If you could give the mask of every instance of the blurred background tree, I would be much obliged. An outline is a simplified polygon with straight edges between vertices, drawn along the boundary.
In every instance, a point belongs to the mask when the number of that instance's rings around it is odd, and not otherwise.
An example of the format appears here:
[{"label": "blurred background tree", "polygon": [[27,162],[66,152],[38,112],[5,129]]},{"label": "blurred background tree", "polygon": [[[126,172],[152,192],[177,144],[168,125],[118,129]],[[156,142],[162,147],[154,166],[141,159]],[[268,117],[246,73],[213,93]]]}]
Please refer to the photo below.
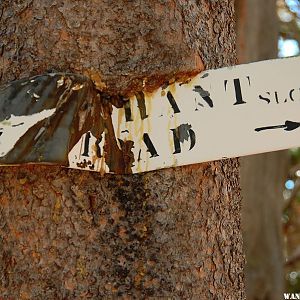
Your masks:
[{"label": "blurred background tree", "polygon": [[[289,160],[287,151],[279,151],[270,153],[255,155],[241,159],[241,181],[243,201],[242,220],[244,247],[247,263],[245,270],[247,300],[271,300],[282,299],[284,288],[284,273],[283,266],[284,262],[282,238],[282,195]],[[276,9],[276,0],[236,0],[237,32],[237,50],[239,63],[246,63],[278,57],[278,47],[279,25]]]},{"label": "blurred background tree", "polygon": [[[285,188],[283,196],[284,200],[283,216],[284,230],[284,238],[285,268],[286,290],[289,292],[300,292],[300,192],[300,148],[291,149],[290,169],[285,184]],[[285,57],[299,55],[300,35],[300,0],[277,0],[277,9],[280,27],[279,38],[279,57]]]},{"label": "blurred background tree", "polygon": [[[291,156],[290,167],[285,184],[285,188],[283,196],[284,200],[283,216],[284,242],[286,290],[289,292],[300,292],[300,148],[290,150]],[[299,55],[300,35],[300,0],[277,0],[277,10],[280,24],[279,41],[279,56],[283,57]]]},{"label": "blurred background tree", "polygon": [[[242,222],[243,226],[244,244],[247,262],[246,270],[246,281],[247,299],[282,299],[282,292],[300,292],[300,148],[289,150],[252,156],[241,159],[241,176],[243,200]],[[239,63],[245,63],[278,57],[285,57],[299,55],[300,35],[300,0],[236,0],[237,28],[238,39],[237,46]]]}]

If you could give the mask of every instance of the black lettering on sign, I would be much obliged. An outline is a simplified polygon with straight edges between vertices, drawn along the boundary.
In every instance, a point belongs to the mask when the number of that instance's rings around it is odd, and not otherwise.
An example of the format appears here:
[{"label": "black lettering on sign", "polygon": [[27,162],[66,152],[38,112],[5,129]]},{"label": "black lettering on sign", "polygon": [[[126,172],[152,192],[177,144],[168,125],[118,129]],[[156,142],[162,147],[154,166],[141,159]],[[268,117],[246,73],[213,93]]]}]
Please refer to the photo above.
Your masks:
[{"label": "black lettering on sign", "polygon": [[140,93],[136,94],[136,98],[138,103],[138,107],[140,112],[141,118],[143,120],[147,118],[148,116],[146,112],[146,108],[145,101],[144,93],[142,92],[138,92]]},{"label": "black lettering on sign", "polygon": [[[269,104],[271,100],[269,99],[271,98],[264,97],[260,95],[259,94],[259,99],[263,100],[267,102]],[[270,96],[270,92],[266,92],[269,96]]]},{"label": "black lettering on sign", "polygon": [[12,125],[12,127],[17,127],[21,125],[24,125],[24,122],[20,122],[22,123]]},{"label": "black lettering on sign", "polygon": [[125,102],[124,106],[125,112],[125,116],[126,122],[128,122],[133,121],[132,116],[130,104],[130,101],[126,101],[128,102]]},{"label": "black lettering on sign", "polygon": [[83,151],[82,156],[83,156],[89,157],[89,145],[91,136],[90,132],[87,132],[85,136],[84,147],[84,153]]},{"label": "black lettering on sign", "polygon": [[147,152],[150,152],[151,156],[151,157],[155,157],[159,156],[149,136],[146,132],[145,134],[144,132],[143,139],[148,149]]},{"label": "black lettering on sign", "polygon": [[171,92],[169,90],[167,93],[167,97],[173,109],[174,113],[180,113],[179,107],[178,106]]},{"label": "black lettering on sign", "polygon": [[213,107],[213,102],[211,98],[210,97],[210,93],[202,88],[200,85],[197,85],[196,87],[195,85],[193,91],[197,92],[205,101],[209,106],[209,107]]},{"label": "black lettering on sign", "polygon": [[[241,79],[237,78],[233,80],[235,92],[236,103],[235,101],[234,105],[242,104],[244,104],[246,103],[243,99],[240,80]],[[228,80],[225,80],[224,83],[225,91],[227,91],[227,86]],[[247,76],[249,86],[251,85],[250,78],[251,77]]]},{"label": "black lettering on sign", "polygon": [[194,99],[195,101],[195,107],[196,105],[195,111],[198,111],[198,105],[201,105],[199,106],[204,107],[204,105],[199,102],[198,103],[196,98]]},{"label": "black lettering on sign", "polygon": [[140,148],[138,156],[138,161],[137,159],[138,162],[141,161],[141,150]]},{"label": "black lettering on sign", "polygon": [[236,96],[236,100],[237,100],[235,104],[234,102],[234,105],[247,103],[243,101],[242,96],[240,81],[239,79],[234,79],[234,84]]},{"label": "black lettering on sign", "polygon": [[180,143],[183,143],[185,139],[187,142],[189,138],[191,140],[191,144],[189,150],[191,150],[195,145],[196,141],[196,137],[195,133],[191,128],[192,126],[188,124],[181,124],[181,125],[174,129],[170,129],[173,133],[174,146],[175,150],[173,154],[181,153],[181,147]]},{"label": "black lettering on sign", "polygon": [[102,136],[99,136],[101,137],[97,139],[95,143],[96,151],[96,155],[99,159],[100,158],[102,157],[101,153],[101,149],[100,149],[99,145],[102,140]]},{"label": "black lettering on sign", "polygon": [[279,104],[278,92],[276,90],[275,92],[275,99],[277,104]]},{"label": "black lettering on sign", "polygon": [[250,77],[248,75],[247,77],[249,85],[250,87],[251,85]]},{"label": "black lettering on sign", "polygon": [[293,94],[293,93],[295,90],[296,89],[292,89],[289,93],[289,96],[292,101],[294,101]]},{"label": "black lettering on sign", "polygon": [[[142,120],[146,119],[148,116],[146,112],[146,107],[144,93],[142,92],[140,92],[136,94],[136,97],[140,114]],[[125,115],[126,122],[130,122],[133,121],[132,117],[132,113],[131,108],[130,101],[128,101],[124,103]]]}]

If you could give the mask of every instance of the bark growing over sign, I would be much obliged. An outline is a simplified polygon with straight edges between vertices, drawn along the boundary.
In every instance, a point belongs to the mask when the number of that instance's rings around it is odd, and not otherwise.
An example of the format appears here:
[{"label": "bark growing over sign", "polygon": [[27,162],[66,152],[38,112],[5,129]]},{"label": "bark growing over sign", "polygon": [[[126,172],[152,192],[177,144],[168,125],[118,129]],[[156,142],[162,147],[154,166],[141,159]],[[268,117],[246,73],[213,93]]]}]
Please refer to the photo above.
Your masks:
[{"label": "bark growing over sign", "polygon": [[[146,2],[142,5],[133,1],[57,1],[53,2],[43,1],[23,0],[13,4],[8,1],[8,7],[3,10],[2,19],[2,27],[5,31],[1,36],[1,43],[0,48],[3,52],[2,78],[3,82],[30,75],[40,74],[50,69],[63,72],[70,71],[77,73],[87,72],[97,83],[100,89],[106,85],[110,93],[122,94],[141,89],[144,84],[157,86],[164,82],[167,77],[171,79],[177,73],[195,73],[201,69],[202,65],[195,41],[200,34],[204,37],[208,37],[209,31],[193,33],[189,37],[189,20],[200,24],[201,20],[193,19],[199,9],[193,1],[185,8],[182,3],[169,0],[154,3]],[[187,44],[188,39],[193,39],[194,43]],[[188,10],[190,5],[190,16],[183,10]]]},{"label": "bark growing over sign", "polygon": [[[36,166],[1,168],[0,195],[0,296],[21,299],[95,299],[100,298],[141,299],[165,297],[195,299],[243,299],[243,261],[239,221],[240,201],[238,178],[238,164],[235,159],[153,172],[140,175],[114,176],[109,174],[103,178],[94,173],[62,169],[57,167],[40,167]],[[131,1],[57,1],[37,0],[11,1],[3,0],[0,9],[0,66],[2,83],[22,77],[44,73],[47,69],[88,74],[99,88],[108,94],[129,94],[139,92],[142,88],[151,89],[171,78],[192,74],[202,69],[201,57],[206,69],[235,64],[233,12],[233,1],[149,1],[142,4]]]}]

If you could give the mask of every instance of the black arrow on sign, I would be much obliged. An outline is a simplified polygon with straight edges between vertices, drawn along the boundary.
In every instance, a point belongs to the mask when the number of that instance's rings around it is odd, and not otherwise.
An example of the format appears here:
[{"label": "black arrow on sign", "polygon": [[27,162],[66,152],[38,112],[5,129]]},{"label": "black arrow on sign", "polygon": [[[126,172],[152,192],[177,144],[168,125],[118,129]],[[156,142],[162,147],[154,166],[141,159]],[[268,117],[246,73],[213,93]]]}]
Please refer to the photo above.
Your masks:
[{"label": "black arrow on sign", "polygon": [[260,131],[266,130],[273,129],[283,128],[285,131],[291,131],[297,129],[299,126],[300,128],[300,123],[287,120],[284,125],[267,126],[265,127],[256,128],[255,131],[259,132]]}]

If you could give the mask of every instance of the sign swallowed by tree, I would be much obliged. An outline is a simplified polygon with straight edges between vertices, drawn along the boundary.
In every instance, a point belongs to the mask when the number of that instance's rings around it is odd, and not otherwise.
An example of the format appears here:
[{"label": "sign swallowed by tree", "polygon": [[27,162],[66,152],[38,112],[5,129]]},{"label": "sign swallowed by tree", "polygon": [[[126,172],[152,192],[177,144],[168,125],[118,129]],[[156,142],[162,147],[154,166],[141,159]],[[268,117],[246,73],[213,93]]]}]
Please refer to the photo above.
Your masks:
[{"label": "sign swallowed by tree", "polygon": [[51,73],[12,82],[0,87],[0,165],[8,165],[30,163],[40,163],[57,164],[72,168],[115,173],[135,173],[220,159],[278,150],[300,146],[300,85],[299,80],[300,58],[295,58],[271,60],[238,66],[206,71],[184,82],[167,83],[153,93],[139,92],[128,100],[118,96],[109,96],[97,90],[91,80],[84,76],[66,73]]}]

